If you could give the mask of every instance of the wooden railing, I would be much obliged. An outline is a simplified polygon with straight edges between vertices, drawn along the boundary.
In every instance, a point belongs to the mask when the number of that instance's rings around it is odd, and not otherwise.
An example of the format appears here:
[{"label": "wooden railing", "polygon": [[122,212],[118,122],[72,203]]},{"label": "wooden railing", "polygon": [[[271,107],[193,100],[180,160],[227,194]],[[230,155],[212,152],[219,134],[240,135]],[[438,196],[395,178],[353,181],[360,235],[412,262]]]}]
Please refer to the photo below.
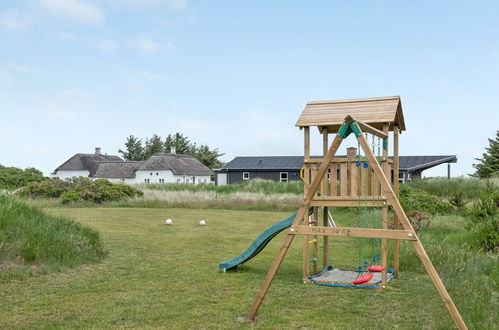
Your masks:
[{"label": "wooden railing", "polygon": [[[373,206],[388,202],[381,192],[379,180],[374,176],[373,171],[370,166],[364,167],[368,160],[360,159],[360,166],[357,166],[358,157],[353,157],[349,158],[334,158],[329,166],[328,173],[323,179],[320,186],[317,194],[314,198],[313,205],[318,206],[357,206],[360,201],[364,205]],[[314,179],[322,162],[322,158],[305,159],[304,174],[305,193],[307,192],[311,183]],[[380,163],[385,162],[392,163],[391,159],[385,159],[379,156]],[[391,181],[391,174],[387,180]]]}]

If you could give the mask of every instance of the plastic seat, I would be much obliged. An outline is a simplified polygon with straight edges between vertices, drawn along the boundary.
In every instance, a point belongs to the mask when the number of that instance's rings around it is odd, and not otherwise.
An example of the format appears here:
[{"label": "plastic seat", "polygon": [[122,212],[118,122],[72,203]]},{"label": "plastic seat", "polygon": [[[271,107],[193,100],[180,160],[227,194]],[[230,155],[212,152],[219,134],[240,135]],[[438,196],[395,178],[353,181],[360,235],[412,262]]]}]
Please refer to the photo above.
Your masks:
[{"label": "plastic seat", "polygon": [[386,268],[385,266],[379,265],[372,265],[367,269],[371,272],[381,272],[385,270]]},{"label": "plastic seat", "polygon": [[351,283],[355,285],[356,285],[368,282],[372,279],[373,275],[372,273],[363,273],[365,274],[360,274],[358,278],[356,280]]}]

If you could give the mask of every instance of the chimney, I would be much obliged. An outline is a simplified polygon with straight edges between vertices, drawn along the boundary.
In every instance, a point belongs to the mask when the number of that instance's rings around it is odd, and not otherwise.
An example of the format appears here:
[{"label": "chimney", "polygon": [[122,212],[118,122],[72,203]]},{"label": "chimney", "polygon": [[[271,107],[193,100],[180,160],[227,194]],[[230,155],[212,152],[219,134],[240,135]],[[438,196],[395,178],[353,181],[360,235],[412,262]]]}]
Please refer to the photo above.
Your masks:
[{"label": "chimney", "polygon": [[95,147],[95,154],[101,155],[101,148],[99,147]]},{"label": "chimney", "polygon": [[175,146],[172,146],[170,150],[171,155],[172,154],[176,154],[176,150]]},{"label": "chimney", "polygon": [[347,147],[347,157],[356,157],[357,155],[357,148],[353,147],[349,147],[348,149]]}]

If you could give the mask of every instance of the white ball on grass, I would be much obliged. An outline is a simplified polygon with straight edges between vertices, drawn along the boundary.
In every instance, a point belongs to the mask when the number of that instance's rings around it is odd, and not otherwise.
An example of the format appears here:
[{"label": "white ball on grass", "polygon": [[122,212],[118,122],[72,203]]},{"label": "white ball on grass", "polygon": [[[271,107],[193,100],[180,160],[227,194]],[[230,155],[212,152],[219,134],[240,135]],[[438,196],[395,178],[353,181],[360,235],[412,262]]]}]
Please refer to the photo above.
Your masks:
[{"label": "white ball on grass", "polygon": [[173,222],[173,220],[169,219],[168,218],[165,222],[166,225],[171,225]]},{"label": "white ball on grass", "polygon": [[199,225],[201,226],[205,226],[206,225],[206,221],[204,220],[200,220]]}]

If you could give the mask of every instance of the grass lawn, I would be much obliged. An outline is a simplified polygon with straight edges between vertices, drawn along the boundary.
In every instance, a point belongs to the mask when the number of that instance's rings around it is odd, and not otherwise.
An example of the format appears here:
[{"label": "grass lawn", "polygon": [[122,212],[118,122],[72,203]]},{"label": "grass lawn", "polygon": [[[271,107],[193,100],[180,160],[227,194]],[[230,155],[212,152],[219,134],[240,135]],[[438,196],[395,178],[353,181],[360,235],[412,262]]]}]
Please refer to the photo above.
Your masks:
[{"label": "grass lawn", "polygon": [[[237,317],[245,316],[256,295],[284,237],[283,233],[273,240],[261,254],[234,272],[224,274],[218,272],[218,263],[239,254],[267,226],[290,215],[280,212],[135,208],[57,208],[47,210],[52,213],[73,218],[99,231],[105,248],[109,255],[102,262],[56,273],[0,283],[0,328],[72,328],[76,327],[121,328],[296,328],[453,328],[453,323],[427,275],[416,267],[402,273],[401,279],[393,281],[389,289],[383,292],[369,290],[321,287],[301,284],[302,238],[296,238],[257,316],[258,323],[251,325],[239,322]],[[487,328],[497,325],[497,317],[493,311],[497,304],[497,293],[490,292],[491,297],[472,296],[466,291],[460,292],[454,273],[444,272],[443,281],[451,286],[450,292],[468,325]],[[356,266],[356,245],[353,239],[334,239],[332,243],[331,257],[338,266]],[[491,299],[485,303],[491,311],[476,310],[474,300]],[[173,226],[165,226],[163,221],[168,218],[175,220]],[[207,226],[201,227],[197,225],[200,219],[207,220]]]}]

